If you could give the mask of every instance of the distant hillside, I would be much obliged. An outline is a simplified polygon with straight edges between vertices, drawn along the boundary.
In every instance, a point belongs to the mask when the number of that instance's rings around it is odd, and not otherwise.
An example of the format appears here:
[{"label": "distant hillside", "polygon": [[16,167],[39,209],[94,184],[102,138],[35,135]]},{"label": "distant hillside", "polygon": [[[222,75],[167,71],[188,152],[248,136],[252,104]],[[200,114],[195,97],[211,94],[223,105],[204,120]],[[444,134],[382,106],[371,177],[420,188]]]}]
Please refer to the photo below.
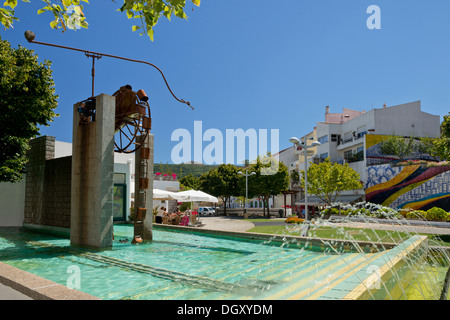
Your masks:
[{"label": "distant hillside", "polygon": [[158,163],[160,164],[154,163],[154,173],[160,172],[164,174],[170,174],[175,173],[179,179],[187,175],[191,174],[195,176],[201,176],[202,174],[218,167],[218,165],[207,165],[194,163],[182,164],[168,164]]}]

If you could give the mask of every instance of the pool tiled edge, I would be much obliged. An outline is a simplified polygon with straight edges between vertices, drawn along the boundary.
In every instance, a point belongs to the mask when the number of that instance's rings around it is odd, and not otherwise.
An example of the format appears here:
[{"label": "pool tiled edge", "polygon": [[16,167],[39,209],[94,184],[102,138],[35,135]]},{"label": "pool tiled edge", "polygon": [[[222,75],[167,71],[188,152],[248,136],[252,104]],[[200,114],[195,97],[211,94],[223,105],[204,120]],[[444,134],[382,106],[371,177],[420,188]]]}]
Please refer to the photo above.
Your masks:
[{"label": "pool tiled edge", "polygon": [[74,290],[62,285],[32,274],[28,272],[21,270],[4,263],[0,262],[0,283],[17,291],[35,300],[101,300],[98,298],[80,291]]},{"label": "pool tiled edge", "polygon": [[335,299],[344,300],[364,300],[375,299],[377,300],[390,299],[396,300],[402,297],[402,289],[410,280],[412,274],[406,261],[407,259],[416,260],[420,260],[423,256],[425,247],[428,245],[426,236],[420,236],[416,235],[392,249],[388,250],[383,254],[373,261],[369,261],[360,267],[352,270],[344,280],[334,286],[331,286],[327,292],[317,298],[331,300]]}]

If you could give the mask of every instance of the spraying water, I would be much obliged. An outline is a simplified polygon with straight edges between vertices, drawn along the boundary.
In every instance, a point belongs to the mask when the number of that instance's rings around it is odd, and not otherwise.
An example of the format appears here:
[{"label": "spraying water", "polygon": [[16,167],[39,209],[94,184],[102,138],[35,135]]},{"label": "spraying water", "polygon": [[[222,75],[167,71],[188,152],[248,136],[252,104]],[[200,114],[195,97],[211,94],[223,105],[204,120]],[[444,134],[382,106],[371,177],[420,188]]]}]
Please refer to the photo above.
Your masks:
[{"label": "spraying water", "polygon": [[[388,288],[384,280],[380,279],[379,286],[386,290],[388,299],[447,299],[450,274],[449,268],[450,264],[450,248],[444,246],[440,237],[450,237],[450,229],[442,228],[436,233],[437,228],[432,228],[429,222],[422,216],[418,216],[416,220],[410,220],[405,218],[397,211],[391,208],[364,202],[351,205],[344,205],[337,203],[332,205],[334,212],[341,215],[329,217],[330,209],[322,211],[321,215],[316,217],[310,222],[305,221],[303,225],[293,228],[286,228],[286,234],[294,235],[300,234],[304,228],[305,224],[309,225],[308,239],[319,239],[332,252],[339,255],[342,251],[336,247],[338,240],[347,242],[362,255],[367,255],[368,266],[366,272],[379,271],[374,266],[371,270],[370,262],[371,256],[367,254],[367,244],[371,245],[371,252],[384,252],[398,246],[405,241],[415,236],[426,234],[428,243],[419,257],[405,255],[402,259],[408,271],[405,275],[405,268],[398,270],[392,269],[393,273],[389,281],[397,281],[395,297]],[[448,234],[443,236],[442,232]]]},{"label": "spraying water", "polygon": [[[433,227],[423,216],[416,216],[415,220],[406,219],[397,210],[372,203],[361,202],[352,205],[332,204],[332,209],[323,210],[321,215],[294,227],[287,227],[284,234],[288,236],[303,236],[308,228],[306,246],[310,240],[319,241],[325,246],[325,251],[335,255],[340,255],[344,261],[349,255],[341,255],[349,247],[364,256],[366,261],[366,273],[374,273],[377,289],[384,291],[387,299],[421,299],[429,300],[448,299],[448,290],[450,279],[450,248],[443,246],[442,237],[450,237],[450,229]],[[387,265],[402,265],[402,268],[390,268],[388,277],[378,275],[380,271],[379,265],[373,265],[374,255],[398,248],[409,239],[415,238],[426,235],[426,245],[420,247],[418,254],[410,255],[400,253],[400,257],[387,254],[383,256]],[[360,275],[360,281],[369,289],[372,284],[365,281],[366,276],[363,271]],[[370,295],[369,299],[378,299],[377,290],[366,290]],[[330,212],[338,215],[329,216]],[[344,262],[350,266],[349,260]]]}]

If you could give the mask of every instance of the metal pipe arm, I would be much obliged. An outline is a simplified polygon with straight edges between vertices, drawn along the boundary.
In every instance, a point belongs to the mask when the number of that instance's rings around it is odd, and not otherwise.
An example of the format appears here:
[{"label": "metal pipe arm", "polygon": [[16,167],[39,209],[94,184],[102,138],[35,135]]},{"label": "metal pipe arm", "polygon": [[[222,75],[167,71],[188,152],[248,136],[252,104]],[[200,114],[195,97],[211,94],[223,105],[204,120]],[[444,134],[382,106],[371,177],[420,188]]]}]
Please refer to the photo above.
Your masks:
[{"label": "metal pipe arm", "polygon": [[193,110],[194,110],[189,101],[187,101],[180,99],[175,95],[171,89],[165,76],[160,68],[153,64],[149,62],[141,60],[132,59],[124,57],[103,53],[95,52],[87,50],[60,45],[42,42],[34,40],[35,36],[33,32],[29,31],[25,31],[25,36],[28,42],[38,44],[50,46],[65,49],[82,52],[88,57],[92,57],[94,56],[99,59],[103,57],[103,56],[113,58],[119,59],[127,61],[145,64],[149,65],[158,70],[162,77],[168,89],[172,95],[176,100],[189,106]]}]

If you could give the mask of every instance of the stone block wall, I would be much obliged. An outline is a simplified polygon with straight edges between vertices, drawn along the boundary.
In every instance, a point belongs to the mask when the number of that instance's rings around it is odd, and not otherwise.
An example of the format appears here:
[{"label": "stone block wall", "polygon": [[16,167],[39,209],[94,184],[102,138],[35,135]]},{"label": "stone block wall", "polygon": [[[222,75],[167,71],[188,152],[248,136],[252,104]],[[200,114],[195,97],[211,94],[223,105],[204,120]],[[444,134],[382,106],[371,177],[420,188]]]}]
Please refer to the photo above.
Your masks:
[{"label": "stone block wall", "polygon": [[44,203],[43,207],[45,213],[42,218],[41,223],[45,225],[68,228],[70,227],[71,199],[71,174],[72,156],[59,158],[46,161],[46,167],[44,177],[44,191],[43,199]]},{"label": "stone block wall", "polygon": [[47,136],[43,136],[30,141],[30,149],[27,154],[29,161],[26,168],[25,197],[24,218],[24,223],[69,228],[70,226],[70,205],[71,183],[71,157],[67,157],[54,159],[55,151],[55,137]]},{"label": "stone block wall", "polygon": [[40,224],[41,218],[43,214],[43,203],[42,198],[44,190],[44,183],[45,163],[47,159],[54,159],[54,151],[55,137],[43,136],[30,141],[30,148],[27,153],[29,161],[26,168],[25,204],[24,223]]}]

